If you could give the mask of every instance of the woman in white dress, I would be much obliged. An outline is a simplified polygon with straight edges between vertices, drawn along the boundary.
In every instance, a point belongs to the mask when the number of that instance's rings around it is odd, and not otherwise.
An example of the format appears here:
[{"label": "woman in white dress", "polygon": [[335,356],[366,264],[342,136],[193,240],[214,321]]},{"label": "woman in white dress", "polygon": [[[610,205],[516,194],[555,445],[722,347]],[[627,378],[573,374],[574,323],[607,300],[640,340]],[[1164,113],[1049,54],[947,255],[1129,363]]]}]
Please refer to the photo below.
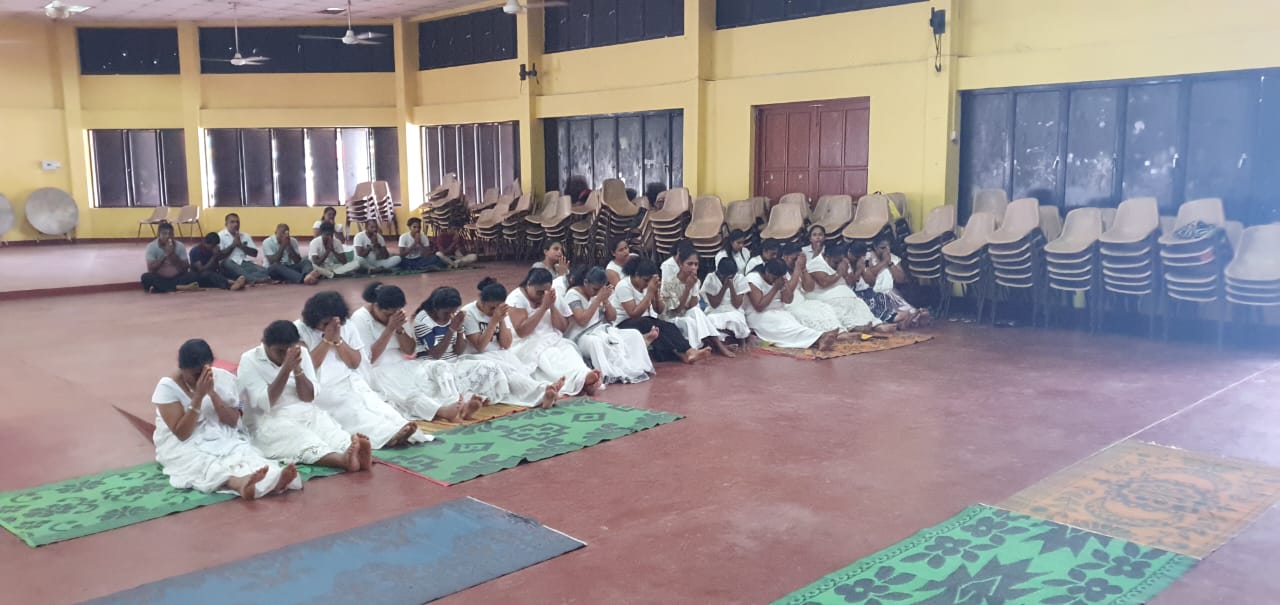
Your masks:
[{"label": "woman in white dress", "polygon": [[746,246],[748,233],[744,231],[735,229],[729,233],[722,250],[717,253],[714,259],[715,265],[719,266],[722,259],[728,258],[734,261],[738,274],[746,278],[751,255]]},{"label": "woman in white dress", "polygon": [[841,249],[829,249],[825,244],[825,231],[821,225],[812,225],[809,230],[810,245],[804,252],[804,258],[796,260],[803,263],[802,284],[806,300],[814,300],[826,303],[834,309],[843,329],[852,332],[893,331],[891,324],[882,326],[883,322],[873,314],[863,299],[857,295],[847,282],[852,270]]},{"label": "woman in white dress", "polygon": [[221,490],[234,492],[247,500],[303,487],[294,464],[285,466],[268,459],[251,444],[249,436],[240,428],[241,414],[234,375],[224,370],[212,368],[214,356],[206,341],[197,338],[185,342],[178,351],[178,371],[160,379],[152,398],[157,410],[153,438],[157,459],[174,488],[195,490],[207,493]]},{"label": "woman in white dress", "polygon": [[905,281],[906,275],[900,265],[900,258],[891,253],[889,238],[882,237],[875,240],[873,248],[864,251],[850,247],[848,262],[854,267],[848,278],[849,284],[866,302],[873,314],[885,322],[908,328],[929,324],[931,317],[927,310],[918,309],[909,303],[896,289],[896,284]]},{"label": "woman in white dress", "polygon": [[798,275],[788,276],[787,265],[780,259],[773,259],[761,265],[747,277],[748,291],[747,319],[750,326],[761,339],[776,346],[786,348],[803,348],[814,347],[820,350],[829,350],[834,346],[837,331],[820,332],[803,324],[784,307],[793,297],[801,281]]},{"label": "woman in white dress", "polygon": [[351,321],[362,342],[366,343],[369,365],[369,385],[408,418],[426,420],[439,418],[453,422],[469,419],[484,402],[483,393],[501,380],[501,374],[489,372],[487,378],[480,376],[455,377],[447,363],[432,361],[422,361],[409,357],[408,353],[416,350],[416,341],[408,331],[404,292],[399,287],[373,282],[364,290],[363,298],[367,303],[352,314]]},{"label": "woman in white dress", "polygon": [[336,209],[331,206],[325,208],[322,212],[322,218],[313,224],[313,237],[317,238],[320,237],[320,228],[322,223],[328,223],[334,225],[333,239],[340,244],[345,242],[344,226],[336,224]]},{"label": "woman in white dress", "polygon": [[[493,395],[492,401],[530,407],[550,407],[558,396],[558,387],[552,388],[549,383],[537,381],[530,376],[530,372],[504,364],[497,359],[478,355],[467,355],[468,343],[465,333],[468,315],[462,308],[460,292],[451,287],[441,287],[434,290],[418,308],[414,319],[414,333],[417,344],[416,356],[420,359],[442,361],[450,366],[455,376],[476,376],[484,379],[495,374],[502,376],[498,388],[502,391]],[[506,293],[504,288],[500,300],[505,299]]]},{"label": "woman in white dress", "polygon": [[[805,326],[823,333],[834,331],[841,332],[843,328],[835,309],[823,302],[806,298],[801,287],[797,287],[794,292],[790,302],[784,305],[785,310],[790,313]],[[786,276],[789,280],[794,274],[803,283],[804,268],[806,262],[800,246],[788,243],[780,248],[780,257],[788,271]],[[753,271],[758,271],[762,265],[758,264]]]},{"label": "woman in white dress", "polygon": [[524,363],[536,365],[534,377],[544,380],[564,380],[559,393],[568,396],[584,393],[593,395],[601,384],[601,371],[588,368],[576,346],[563,336],[568,324],[569,309],[558,300],[552,286],[552,272],[538,268],[530,270],[524,281],[508,295],[506,302],[508,309],[507,313],[514,328],[516,339],[510,350]]},{"label": "woman in white dress", "polygon": [[328,291],[316,294],[305,302],[300,319],[295,322],[304,345],[308,350],[319,381],[315,404],[327,412],[348,432],[368,435],[374,449],[430,441],[428,437],[370,387],[365,377],[365,345],[353,325],[348,324],[350,309],[340,293]]},{"label": "woman in white dress", "polygon": [[569,287],[568,282],[568,276],[570,272],[570,263],[564,252],[563,244],[556,240],[546,240],[543,244],[543,259],[532,264],[531,268],[539,268],[548,270],[553,276],[552,286],[556,293],[558,299],[562,300],[567,293]]},{"label": "woman in white dress", "polygon": [[627,238],[610,238],[607,243],[607,248],[610,252],[611,258],[606,267],[606,274],[610,285],[616,288],[619,283],[625,277],[624,268],[631,259],[632,255]]},{"label": "woman in white dress", "polygon": [[678,360],[692,364],[710,355],[710,350],[706,348],[693,348],[678,326],[659,317],[664,308],[661,298],[661,283],[656,265],[648,259],[637,257],[630,260],[624,268],[626,278],[619,283],[611,297],[610,303],[614,306],[617,319],[616,327],[651,335],[657,329],[657,337],[650,342],[649,353],[653,361],[658,362]]},{"label": "woman in white dress", "polygon": [[743,309],[747,292],[746,278],[740,274],[735,259],[726,256],[719,259],[715,272],[708,275],[703,281],[700,294],[707,306],[705,313],[708,319],[719,331],[739,340],[744,340],[749,337],[750,331]]},{"label": "woman in white dress", "polygon": [[718,326],[710,320],[700,306],[700,294],[702,286],[698,276],[700,257],[691,245],[687,247],[679,246],[674,258],[677,265],[676,273],[668,277],[664,272],[661,290],[661,300],[663,307],[662,318],[678,326],[689,342],[707,345],[723,356],[732,358],[736,355],[723,343]]},{"label": "woman in white dress", "polygon": [[647,350],[648,342],[658,337],[656,327],[646,335],[634,330],[615,327],[616,311],[610,301],[614,289],[608,282],[605,270],[598,267],[576,269],[570,276],[570,289],[566,295],[565,301],[571,313],[565,337],[576,343],[584,358],[595,368],[601,371],[605,382],[636,383],[645,381],[655,371]]},{"label": "woman in white dress", "polygon": [[326,412],[313,404],[318,388],[315,369],[308,351],[302,346],[296,326],[287,320],[276,320],[264,329],[261,345],[242,354],[238,368],[237,387],[246,403],[244,419],[254,445],[267,457],[278,460],[341,468],[351,471],[370,470],[372,466],[371,444],[367,436],[348,433]]}]

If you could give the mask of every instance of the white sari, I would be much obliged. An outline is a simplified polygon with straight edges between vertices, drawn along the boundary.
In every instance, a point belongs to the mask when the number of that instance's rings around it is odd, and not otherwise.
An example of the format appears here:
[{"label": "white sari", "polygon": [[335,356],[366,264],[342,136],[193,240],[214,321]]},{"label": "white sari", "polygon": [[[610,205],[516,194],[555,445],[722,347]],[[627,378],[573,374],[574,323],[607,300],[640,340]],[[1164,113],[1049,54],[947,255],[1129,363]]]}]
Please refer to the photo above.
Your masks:
[{"label": "white sari", "polygon": [[[534,378],[554,382],[563,376],[566,380],[559,392],[563,395],[575,395],[583,390],[587,375],[592,371],[586,365],[577,347],[553,326],[551,312],[567,317],[568,311],[562,299],[558,299],[554,306],[546,312],[530,334],[516,338],[510,350],[524,363],[535,365]],[[509,294],[506,303],[509,307],[522,310],[531,315],[536,312],[536,308],[526,296],[521,288],[516,288]]]},{"label": "white sari", "polygon": [[[586,326],[580,326],[573,317],[569,317],[570,326],[565,336],[576,343],[583,357],[589,361],[594,368],[601,371],[605,383],[638,383],[649,379],[649,375],[655,372],[643,335],[637,330],[616,328],[607,321],[604,306],[612,303],[605,301],[597,312],[597,316]],[[592,303],[583,293],[573,287],[566,295],[565,302],[571,310],[588,309]]]}]

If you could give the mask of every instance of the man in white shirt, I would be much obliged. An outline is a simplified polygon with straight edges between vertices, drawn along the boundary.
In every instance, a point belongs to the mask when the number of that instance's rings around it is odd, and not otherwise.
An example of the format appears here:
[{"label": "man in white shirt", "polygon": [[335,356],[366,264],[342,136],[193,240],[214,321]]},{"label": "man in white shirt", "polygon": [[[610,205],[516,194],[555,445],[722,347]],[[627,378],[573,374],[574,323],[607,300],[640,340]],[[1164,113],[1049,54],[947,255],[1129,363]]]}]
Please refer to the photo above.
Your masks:
[{"label": "man in white shirt", "polygon": [[401,235],[398,242],[401,261],[399,266],[400,270],[420,271],[437,270],[445,268],[445,261],[431,249],[430,241],[422,232],[422,222],[420,218],[415,217],[409,219],[407,223],[409,231]]},{"label": "man in white shirt", "polygon": [[225,228],[219,232],[220,242],[220,250],[228,256],[223,262],[223,270],[233,279],[244,278],[249,284],[267,283],[271,278],[266,269],[255,262],[259,252],[251,236],[240,231],[240,219],[237,213],[231,213],[226,216],[224,223]]},{"label": "man in white shirt", "polygon": [[401,256],[391,255],[386,246],[384,237],[380,234],[380,227],[377,221],[370,220],[365,223],[364,230],[355,236],[353,243],[356,249],[356,260],[360,261],[363,268],[371,273],[388,272],[397,267],[401,261]]},{"label": "man in white shirt", "polygon": [[290,235],[290,227],[286,224],[282,223],[277,226],[274,236],[264,239],[262,251],[266,258],[269,275],[275,279],[291,284],[304,283],[311,286],[319,282],[320,276],[315,272],[311,261],[302,255],[298,241]]},{"label": "man in white shirt", "polygon": [[326,222],[321,224],[318,228],[318,236],[310,241],[308,254],[316,274],[321,278],[327,279],[352,273],[360,269],[362,263],[357,259],[348,261],[344,247],[335,235],[335,224]]}]

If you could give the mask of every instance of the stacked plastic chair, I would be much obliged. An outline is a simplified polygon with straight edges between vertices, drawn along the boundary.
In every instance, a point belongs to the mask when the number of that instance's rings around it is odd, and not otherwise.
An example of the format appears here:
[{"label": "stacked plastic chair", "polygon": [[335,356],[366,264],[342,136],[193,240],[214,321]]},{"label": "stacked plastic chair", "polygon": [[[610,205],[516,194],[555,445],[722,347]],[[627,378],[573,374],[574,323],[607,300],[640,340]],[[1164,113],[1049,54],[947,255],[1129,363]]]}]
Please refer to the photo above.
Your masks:
[{"label": "stacked plastic chair", "polygon": [[673,252],[676,244],[683,238],[683,234],[690,221],[691,199],[689,191],[684,188],[666,190],[661,209],[646,213],[642,230],[646,244],[646,249],[650,250],[655,259],[664,259]]},{"label": "stacked plastic chair", "polygon": [[[802,217],[804,221],[808,221],[811,213],[811,209],[806,195],[802,193],[789,193],[783,195],[778,201],[774,208],[778,205],[787,204],[797,204],[801,209]],[[773,211],[770,208],[770,213]]]},{"label": "stacked plastic chair", "polygon": [[1249,227],[1244,231],[1235,257],[1225,270],[1226,299],[1230,304],[1256,309],[1280,305],[1280,223]]},{"label": "stacked plastic chair", "polygon": [[[1063,225],[1059,236],[1050,239],[1043,247],[1047,281],[1045,313],[1045,323],[1049,323],[1051,312],[1054,306],[1068,306],[1073,304],[1077,296],[1094,292],[1098,283],[1098,239],[1104,231],[1101,208],[1078,208],[1069,212]],[[1096,313],[1091,313],[1089,325],[1092,332],[1096,327]],[[1091,311],[1097,306],[1090,304]]]},{"label": "stacked plastic chair", "polygon": [[1061,235],[1063,228],[1063,219],[1059,210],[1056,206],[1039,206],[1039,224],[1041,232],[1046,242],[1055,240]]},{"label": "stacked plastic chair", "polygon": [[1230,248],[1225,235],[1225,214],[1221,200],[1216,197],[1187,201],[1179,209],[1170,233],[1162,235],[1158,240],[1166,295],[1173,302],[1209,303],[1222,299],[1222,271],[1229,260]]},{"label": "stacked plastic chair", "polygon": [[[587,260],[592,251],[593,236],[598,224],[597,217],[602,204],[602,191],[594,190],[590,194],[585,204],[572,205],[569,231],[572,248],[572,258],[576,260]],[[597,251],[603,248],[597,247]]]},{"label": "stacked plastic chair", "polygon": [[476,243],[485,248],[494,250],[496,256],[501,256],[501,243],[503,221],[519,204],[518,199],[527,207],[528,203],[526,195],[521,195],[517,198],[513,198],[510,193],[499,197],[492,207],[480,211],[474,223],[468,226],[468,231],[472,233]]},{"label": "stacked plastic chair", "polygon": [[371,181],[357,184],[352,195],[345,201],[346,217],[344,227],[347,233],[353,233],[350,226],[354,222],[359,227],[376,216],[376,207],[374,207],[374,200]]},{"label": "stacked plastic chair", "polygon": [[448,174],[441,185],[428,194],[427,201],[422,208],[423,221],[430,230],[432,234],[437,235],[447,231],[458,231],[467,223],[468,216],[461,192],[461,184],[453,174]]},{"label": "stacked plastic chair", "polygon": [[1044,237],[1040,229],[1041,218],[1038,201],[1034,198],[1022,198],[1009,203],[999,228],[988,239],[987,248],[993,272],[993,322],[995,320],[999,302],[1011,298],[1015,295],[1025,295],[1032,306],[1032,318],[1038,317],[1038,307],[1042,297],[1039,289],[1042,284],[1043,263],[1042,252]]},{"label": "stacked plastic chair", "polygon": [[[593,230],[593,248],[599,252],[601,260],[610,253],[606,250],[608,241],[615,238],[627,240],[630,244],[636,244],[636,224],[640,217],[641,206],[627,198],[623,181],[616,179],[606,180],[601,191],[602,199]],[[658,211],[649,209],[643,216],[647,217]],[[657,200],[665,200],[665,191],[657,197]]]},{"label": "stacked plastic chair", "polygon": [[557,199],[557,203],[551,211],[544,208],[541,225],[544,230],[544,240],[549,241],[557,241],[567,245],[570,225],[573,219],[572,208],[572,199],[568,196],[562,195]]},{"label": "stacked plastic chair", "polygon": [[757,204],[751,199],[731,202],[725,210],[725,224],[729,231],[739,230],[747,233],[747,246],[751,249],[756,249],[759,231],[756,212]]},{"label": "stacked plastic chair", "polygon": [[366,207],[366,211],[370,218],[379,222],[383,233],[389,233],[395,236],[399,235],[398,221],[395,212],[395,203],[391,193],[389,183],[385,181],[374,181],[370,184],[370,200]]},{"label": "stacked plastic chair", "polygon": [[956,205],[943,205],[930,211],[925,221],[923,230],[905,237],[907,266],[910,273],[918,281],[941,281],[943,274],[943,262],[942,247],[954,239],[956,224]]},{"label": "stacked plastic chair", "polygon": [[976,192],[974,196],[971,213],[975,213],[984,212],[990,214],[995,218],[997,228],[1003,219],[1008,203],[1008,197],[1006,191],[999,189],[984,189]]},{"label": "stacked plastic chair", "polygon": [[891,204],[891,212],[893,219],[892,224],[895,240],[901,240],[910,235],[910,224],[907,203],[907,198],[905,194],[900,192],[893,192],[885,194],[890,200]]},{"label": "stacked plastic chair", "polygon": [[988,212],[975,212],[971,216],[959,238],[942,246],[941,251],[944,261],[944,275],[946,283],[951,287],[943,287],[943,316],[949,313],[953,287],[963,287],[967,294],[973,295],[977,303],[977,319],[981,320],[988,295],[989,277],[990,270],[987,252],[987,241],[996,228],[996,217]]},{"label": "stacked plastic chair", "polygon": [[826,195],[819,198],[810,217],[810,224],[823,227],[825,233],[834,234],[840,233],[854,218],[854,205],[852,197],[848,195]]},{"label": "stacked plastic chair", "polygon": [[[1128,311],[1131,302],[1135,311],[1142,311],[1142,305],[1160,292],[1160,271],[1156,241],[1160,233],[1160,216],[1156,199],[1148,197],[1125,200],[1118,206],[1114,224],[1099,237],[1103,293],[1099,313],[1107,312],[1112,303],[1118,303]],[[1146,309],[1151,319],[1150,331],[1154,331],[1157,307]]]},{"label": "stacked plastic chair", "polygon": [[714,260],[715,255],[723,248],[723,242],[725,218],[725,208],[720,198],[712,195],[698,197],[694,202],[692,208],[691,219],[685,231],[685,237],[692,242],[699,255],[700,259],[704,264]]},{"label": "stacked plastic chair", "polygon": [[524,237],[518,250],[520,256],[533,255],[541,246],[542,242],[547,236],[547,225],[554,223],[558,214],[562,199],[569,200],[568,196],[563,195],[558,192],[548,192],[544,197],[542,205],[537,212],[527,215],[523,219],[524,226],[523,233]]},{"label": "stacked plastic chair", "polygon": [[[528,194],[523,194],[500,220],[500,237],[498,241],[498,255],[509,254],[514,257],[521,257],[526,252],[527,242],[525,238],[525,231],[527,223],[525,219],[533,210],[532,196]],[[559,193],[553,191],[547,193],[543,200],[549,197],[559,198]]]},{"label": "stacked plastic chair", "polygon": [[851,222],[840,232],[845,241],[850,242],[860,241],[868,242],[880,235],[891,231],[891,217],[890,206],[892,202],[887,196],[880,194],[871,194],[862,197],[858,202],[854,216]]},{"label": "stacked plastic chair", "polygon": [[770,212],[767,223],[760,233],[761,239],[768,240],[793,241],[799,238],[804,227],[804,209],[806,205],[802,203],[787,202],[775,205]]}]

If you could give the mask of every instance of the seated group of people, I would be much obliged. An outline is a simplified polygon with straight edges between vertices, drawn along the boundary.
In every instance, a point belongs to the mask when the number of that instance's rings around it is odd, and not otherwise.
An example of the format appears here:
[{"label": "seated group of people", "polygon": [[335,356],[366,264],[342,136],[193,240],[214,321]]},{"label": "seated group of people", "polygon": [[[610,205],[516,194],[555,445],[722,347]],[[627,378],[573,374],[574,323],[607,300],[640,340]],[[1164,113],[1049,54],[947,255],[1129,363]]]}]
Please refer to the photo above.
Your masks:
[{"label": "seated group of people", "polygon": [[353,238],[351,256],[340,229],[335,223],[336,211],[331,207],[325,209],[313,229],[313,235],[305,254],[297,239],[291,236],[289,224],[279,224],[274,234],[264,239],[260,249],[251,236],[241,231],[239,215],[231,213],[226,216],[224,229],[216,233],[209,233],[188,252],[183,244],[175,239],[173,225],[162,222],[157,229],[157,238],[147,246],[145,254],[147,270],[140,279],[144,291],[159,293],[205,288],[239,290],[247,286],[271,282],[316,285],[320,280],[358,272],[375,273],[399,270],[417,271],[460,267],[475,261],[475,255],[457,255],[456,246],[449,250],[434,250],[430,241],[422,231],[422,220],[415,217],[408,220],[409,231],[400,236],[398,254],[391,253],[376,221],[366,222],[362,231]]}]

